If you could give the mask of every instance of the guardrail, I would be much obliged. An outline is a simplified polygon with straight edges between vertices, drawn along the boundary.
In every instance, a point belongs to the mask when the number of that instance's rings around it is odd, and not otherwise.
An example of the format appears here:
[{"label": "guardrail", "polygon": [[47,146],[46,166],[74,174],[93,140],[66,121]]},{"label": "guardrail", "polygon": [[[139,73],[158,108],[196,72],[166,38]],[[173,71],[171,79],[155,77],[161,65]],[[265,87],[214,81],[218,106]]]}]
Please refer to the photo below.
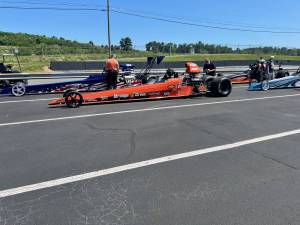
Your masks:
[{"label": "guardrail", "polygon": [[[10,80],[21,79],[25,80],[36,79],[53,79],[74,78],[85,78],[89,76],[100,74],[103,73],[99,71],[91,72],[79,72],[75,71],[73,72],[69,72],[41,73],[36,73],[32,74],[26,73],[4,74],[0,74],[0,80]],[[160,74],[164,74],[166,70],[162,70],[154,70],[149,73],[155,75]],[[245,71],[246,70],[241,71],[237,71],[233,70],[234,71],[230,71],[226,70],[228,71],[219,71],[217,72],[224,73],[244,73]],[[139,71],[134,71],[130,73],[130,74],[134,75],[142,73]],[[178,73],[184,72],[184,69],[180,69],[176,71],[180,72]],[[121,72],[120,74],[128,74],[128,73]]]},{"label": "guardrail", "polygon": [[[4,74],[0,74],[0,80],[37,80],[56,79],[71,79],[86,78],[93,75],[101,74],[103,72],[101,71],[91,71],[93,72],[87,71],[75,71],[71,72],[64,72],[42,73],[32,73],[34,74],[26,73]],[[218,70],[219,73],[222,73],[226,75],[230,75],[234,74],[235,75],[244,74],[248,71],[246,69],[244,70]],[[151,71],[150,74],[155,75],[164,74],[166,70],[165,69],[157,70],[158,69]],[[290,73],[295,72],[298,70],[295,68],[291,69],[287,69]],[[135,75],[140,73],[140,71],[134,71],[130,74]],[[176,71],[180,73],[186,71],[183,68]],[[129,74],[123,72],[119,74]]]},{"label": "guardrail", "polygon": [[[105,62],[103,61],[54,61],[50,62],[50,66],[51,70],[56,71],[72,71],[79,70],[83,71],[92,70],[102,70],[105,66]],[[221,61],[215,61],[216,67],[247,67],[256,61],[250,60],[223,60]],[[185,65],[186,61],[182,61],[170,62],[165,61],[158,65],[157,64],[153,65],[153,69],[161,69],[172,68],[176,69],[181,68]],[[294,60],[275,60],[275,64],[277,65],[281,64],[287,66],[300,66],[300,61]],[[136,69],[138,70],[146,67],[146,62],[133,62],[129,60],[127,61],[120,61],[120,63],[125,64],[134,64]],[[191,60],[199,65],[204,65],[205,61]]]}]

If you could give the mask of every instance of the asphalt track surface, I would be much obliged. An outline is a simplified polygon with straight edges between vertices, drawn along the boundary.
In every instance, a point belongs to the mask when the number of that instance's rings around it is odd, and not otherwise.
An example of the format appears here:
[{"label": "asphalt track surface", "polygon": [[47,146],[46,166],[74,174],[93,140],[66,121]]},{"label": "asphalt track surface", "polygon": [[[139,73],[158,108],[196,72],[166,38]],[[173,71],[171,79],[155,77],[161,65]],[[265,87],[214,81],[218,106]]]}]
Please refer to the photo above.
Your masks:
[{"label": "asphalt track surface", "polygon": [[[266,92],[247,92],[244,87],[236,87],[229,98],[200,98],[104,105],[93,105],[75,109],[47,107],[48,99],[59,97],[56,95],[25,96],[21,98],[7,97],[0,97],[0,225],[38,225],[129,224],[169,225],[222,224],[267,224],[300,224],[300,147],[299,143],[300,131],[300,89],[278,90]],[[98,171],[94,177],[89,178],[89,173]],[[83,175],[77,180],[71,180],[78,175]],[[62,184],[54,183],[61,178]],[[124,170],[117,170],[121,165]]]}]

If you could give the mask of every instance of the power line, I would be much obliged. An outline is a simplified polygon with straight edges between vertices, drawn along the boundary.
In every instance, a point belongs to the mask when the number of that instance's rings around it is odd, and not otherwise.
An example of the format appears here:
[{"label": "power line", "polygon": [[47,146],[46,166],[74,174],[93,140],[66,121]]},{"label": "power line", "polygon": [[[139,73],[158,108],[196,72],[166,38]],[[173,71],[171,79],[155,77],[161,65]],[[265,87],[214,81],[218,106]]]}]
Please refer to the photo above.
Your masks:
[{"label": "power line", "polygon": [[[78,3],[62,2],[57,2],[53,1],[49,2],[35,1],[8,1],[2,0],[2,3],[16,4],[27,5],[38,5],[55,6],[69,6],[86,7],[104,7],[104,5],[94,5]],[[15,6],[14,4],[13,6]]]},{"label": "power line", "polygon": [[54,7],[31,7],[13,6],[0,6],[0,9],[9,9],[26,10],[46,10],[63,11],[104,11],[102,12],[106,11],[106,9],[92,8],[70,8]]},{"label": "power line", "polygon": [[[188,21],[192,23],[196,22],[212,24],[228,26],[233,27],[241,27],[263,29],[273,29],[274,32],[275,27],[276,29],[276,31],[281,30],[287,31],[289,30],[300,31],[295,28],[276,28],[277,27],[272,26],[272,28],[266,26],[249,24],[219,21],[215,20],[207,19],[206,20],[200,19],[202,20],[197,20],[189,18],[180,17],[173,15],[165,15],[151,12],[141,11],[137,11],[133,9],[129,9],[119,8],[114,7],[115,10],[129,13],[133,13],[143,15],[150,15],[156,17],[163,17],[166,19],[170,19],[183,20]],[[84,6],[85,7],[106,7],[102,5],[86,4],[79,3],[63,2],[57,2],[53,1],[49,2],[37,1],[33,1],[29,0],[29,1],[24,0],[20,1],[12,1],[2,0],[3,3],[17,4],[34,5],[58,6],[65,6],[80,7]]]},{"label": "power line", "polygon": [[155,17],[151,16],[143,15],[135,13],[131,13],[112,9],[111,11],[117,13],[142,18],[166,22],[192,26],[207,28],[223,30],[234,31],[246,32],[259,33],[263,33],[282,34],[300,34],[300,31],[281,31],[263,30],[257,30],[247,29],[231,28],[227,27],[215,26],[200,24],[195,23],[178,21],[169,19]]},{"label": "power line", "polygon": [[179,20],[183,20],[192,22],[196,22],[213,24],[229,26],[238,27],[258,28],[265,29],[272,29],[276,28],[277,31],[278,29],[285,30],[295,30],[299,31],[298,28],[291,28],[289,27],[285,28],[281,28],[272,26],[272,28],[269,26],[256,25],[252,24],[242,23],[237,23],[233,22],[225,21],[220,22],[219,20],[205,19],[206,20],[201,19],[201,20],[193,18],[188,18],[180,16],[180,17],[173,15],[167,14],[169,15],[144,11],[137,11],[133,9],[123,8],[114,8],[115,10],[128,12],[145,15],[145,14],[154,16],[155,17],[161,17]]},{"label": "power line", "polygon": [[[207,25],[198,23],[187,22],[170,19],[166,18],[143,15],[142,14],[129,12],[117,10],[113,8],[110,11],[120,14],[137,17],[141,18],[154,20],[177,24],[199,27],[213,29],[232,31],[246,32],[257,33],[261,33],[282,34],[300,34],[300,31],[283,31],[267,30],[263,30],[245,29],[228,27]],[[71,8],[50,6],[48,7],[35,7],[13,6],[0,6],[0,9],[8,9],[29,10],[45,10],[66,11],[106,11],[105,7],[104,9],[96,8]]]}]

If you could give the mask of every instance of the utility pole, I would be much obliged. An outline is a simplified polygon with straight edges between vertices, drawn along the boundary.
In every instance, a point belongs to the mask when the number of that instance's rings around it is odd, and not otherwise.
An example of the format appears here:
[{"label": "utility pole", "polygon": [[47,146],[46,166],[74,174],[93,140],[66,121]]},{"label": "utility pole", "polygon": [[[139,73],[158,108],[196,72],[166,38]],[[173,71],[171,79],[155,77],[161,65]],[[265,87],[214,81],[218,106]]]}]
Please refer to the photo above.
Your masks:
[{"label": "utility pole", "polygon": [[111,38],[110,23],[110,3],[109,1],[111,0],[107,0],[107,17],[108,33],[108,43],[109,53],[109,57],[110,57],[112,53],[111,46]]}]

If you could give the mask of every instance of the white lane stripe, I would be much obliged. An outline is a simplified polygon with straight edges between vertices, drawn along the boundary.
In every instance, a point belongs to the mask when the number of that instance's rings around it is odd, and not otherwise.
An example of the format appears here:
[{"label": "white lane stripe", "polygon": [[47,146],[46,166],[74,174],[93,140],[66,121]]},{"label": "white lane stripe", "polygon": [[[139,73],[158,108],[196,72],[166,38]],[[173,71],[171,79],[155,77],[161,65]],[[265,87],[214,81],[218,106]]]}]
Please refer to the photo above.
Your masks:
[{"label": "white lane stripe", "polygon": [[108,175],[122,172],[140,168],[173,161],[181,159],[189,158],[206,154],[216,152],[232,149],[236,149],[236,148],[257,143],[264,142],[289,136],[300,134],[300,129],[296,130],[280,133],[262,137],[251,139],[229,144],[213,147],[197,150],[179,154],[162,157],[139,162],[120,166],[102,170],[87,173],[54,180],[34,184],[0,191],[0,198],[3,198],[17,195],[29,192],[50,188],[81,181],[89,179],[96,178]]},{"label": "white lane stripe", "polygon": [[0,104],[4,104],[15,103],[32,102],[45,101],[49,101],[59,99],[57,98],[49,98],[47,99],[35,99],[21,100],[5,101],[0,102]]},{"label": "white lane stripe", "polygon": [[[246,88],[250,87],[249,86],[249,85],[245,86],[233,86],[234,89]],[[247,90],[248,89],[246,89],[246,90]]]},{"label": "white lane stripe", "polygon": [[292,95],[275,96],[269,97],[254,98],[246,99],[242,99],[223,101],[213,102],[203,103],[193,104],[183,105],[171,106],[161,107],[151,108],[141,109],[131,110],[121,111],[93,114],[81,115],[77,116],[61,117],[45,119],[36,120],[24,121],[16,122],[4,123],[0,124],[0,127],[14,126],[19,125],[27,124],[40,123],[65,120],[77,119],[94,117],[111,115],[115,115],[131,113],[140,112],[154,111],[170,109],[184,108],[191,107],[204,106],[221,104],[232,103],[236,103],[253,101],[271,99],[276,99],[283,98],[300,96],[300,94],[294,94]]}]

